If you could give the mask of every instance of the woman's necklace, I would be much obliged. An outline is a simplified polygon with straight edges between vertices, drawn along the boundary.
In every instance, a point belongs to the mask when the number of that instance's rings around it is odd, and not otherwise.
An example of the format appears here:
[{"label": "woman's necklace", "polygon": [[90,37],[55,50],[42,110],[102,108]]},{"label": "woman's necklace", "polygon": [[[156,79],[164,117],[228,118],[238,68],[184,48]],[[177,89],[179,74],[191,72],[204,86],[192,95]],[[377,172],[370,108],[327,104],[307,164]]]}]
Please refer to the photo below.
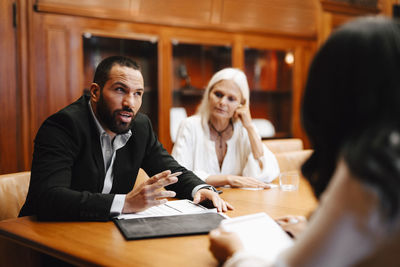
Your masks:
[{"label": "woman's necklace", "polygon": [[232,124],[232,122],[230,119],[229,123],[226,128],[220,131],[217,130],[211,122],[211,120],[209,123],[212,129],[218,134],[219,140],[220,141],[219,148],[222,149],[222,134],[229,129]]}]

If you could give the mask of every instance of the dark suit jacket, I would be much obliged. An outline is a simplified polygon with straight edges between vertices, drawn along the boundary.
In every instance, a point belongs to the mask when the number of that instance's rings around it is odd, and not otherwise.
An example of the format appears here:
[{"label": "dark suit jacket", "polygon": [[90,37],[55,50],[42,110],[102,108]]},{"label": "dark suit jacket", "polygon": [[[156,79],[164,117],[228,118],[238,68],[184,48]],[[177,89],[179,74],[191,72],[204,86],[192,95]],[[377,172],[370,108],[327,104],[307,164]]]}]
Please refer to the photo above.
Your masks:
[{"label": "dark suit jacket", "polygon": [[48,118],[41,126],[35,139],[30,184],[26,201],[20,212],[20,216],[35,215],[42,220],[108,220],[112,202],[115,194],[126,194],[133,189],[139,168],[143,168],[150,177],[169,168],[172,172],[180,171],[184,173],[178,177],[178,183],[168,186],[167,189],[175,191],[179,198],[192,198],[191,193],[194,187],[205,182],[177,163],[162,146],[154,135],[150,121],[146,115],[138,113],[131,128],[132,136],[124,147],[117,150],[113,170],[114,179],[110,194],[101,194],[104,183],[105,171],[98,131],[88,105],[89,97],[83,95],[80,99]]}]

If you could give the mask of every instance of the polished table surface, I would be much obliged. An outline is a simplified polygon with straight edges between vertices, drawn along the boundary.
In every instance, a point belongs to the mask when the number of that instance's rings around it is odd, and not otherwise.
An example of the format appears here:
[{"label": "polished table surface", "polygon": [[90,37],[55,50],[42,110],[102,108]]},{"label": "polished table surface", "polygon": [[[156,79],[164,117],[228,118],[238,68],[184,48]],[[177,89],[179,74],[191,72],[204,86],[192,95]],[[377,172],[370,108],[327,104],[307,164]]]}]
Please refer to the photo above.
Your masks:
[{"label": "polished table surface", "polygon": [[[126,241],[113,222],[39,222],[30,216],[22,218],[0,221],[0,249],[10,243],[16,248],[20,247],[48,254],[73,264],[85,266],[91,265],[112,266],[218,266],[217,262],[208,250],[209,242],[207,235],[198,235],[149,239],[144,240]],[[259,212],[265,212],[274,218],[289,214],[296,215],[307,215],[316,208],[317,203],[308,184],[301,178],[299,190],[290,192],[282,191],[278,188],[263,190],[252,190],[224,188],[221,196],[235,207],[235,210],[227,212],[227,216],[234,217]],[[0,257],[16,257],[12,253]],[[3,258],[3,262],[10,263],[14,260],[5,261]],[[17,260],[22,261],[20,253]]]}]

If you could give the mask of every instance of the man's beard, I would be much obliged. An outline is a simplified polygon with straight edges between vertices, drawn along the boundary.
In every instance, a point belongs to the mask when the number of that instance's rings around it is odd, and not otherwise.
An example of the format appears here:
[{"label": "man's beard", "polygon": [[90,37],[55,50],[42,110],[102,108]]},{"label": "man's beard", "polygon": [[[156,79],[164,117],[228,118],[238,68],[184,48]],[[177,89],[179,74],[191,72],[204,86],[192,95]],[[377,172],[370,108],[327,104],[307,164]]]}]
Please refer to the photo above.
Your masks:
[{"label": "man's beard", "polygon": [[[134,119],[136,115],[132,109],[128,108],[124,108],[121,110],[116,110],[112,112],[104,98],[102,94],[100,94],[99,103],[98,101],[97,108],[97,112],[99,121],[103,123],[105,127],[106,127],[111,131],[117,134],[123,134],[129,131],[133,125]],[[117,116],[120,111],[125,111],[134,113],[130,122],[131,123],[125,123],[118,120],[117,121]]]}]

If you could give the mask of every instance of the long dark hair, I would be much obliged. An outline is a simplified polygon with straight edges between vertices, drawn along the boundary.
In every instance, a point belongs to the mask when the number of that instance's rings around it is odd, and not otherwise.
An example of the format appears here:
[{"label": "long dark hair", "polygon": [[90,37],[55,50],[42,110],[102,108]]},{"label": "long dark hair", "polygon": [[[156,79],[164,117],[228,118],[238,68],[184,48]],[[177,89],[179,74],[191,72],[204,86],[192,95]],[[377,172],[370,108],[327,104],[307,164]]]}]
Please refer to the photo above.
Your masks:
[{"label": "long dark hair", "polygon": [[[400,191],[400,168],[396,165],[400,159],[400,152],[397,147],[389,141],[393,133],[400,131],[400,26],[398,22],[380,17],[369,17],[358,19],[343,26],[334,32],[317,53],[311,65],[305,91],[302,107],[302,122],[314,149],[314,153],[302,166],[303,175],[308,179],[317,197],[324,191],[330,181],[340,155],[344,157],[351,171],[362,180],[377,187],[384,195],[383,200],[389,203],[389,210],[391,214],[395,214],[398,208]],[[378,149],[379,145],[386,146],[385,153],[393,153],[390,159],[395,167],[391,167],[392,175],[388,177],[378,172],[370,175],[366,173],[368,163],[361,161],[369,154],[373,158],[371,150]],[[378,146],[372,141],[380,139]],[[375,160],[376,163],[383,164],[382,160]]]}]

